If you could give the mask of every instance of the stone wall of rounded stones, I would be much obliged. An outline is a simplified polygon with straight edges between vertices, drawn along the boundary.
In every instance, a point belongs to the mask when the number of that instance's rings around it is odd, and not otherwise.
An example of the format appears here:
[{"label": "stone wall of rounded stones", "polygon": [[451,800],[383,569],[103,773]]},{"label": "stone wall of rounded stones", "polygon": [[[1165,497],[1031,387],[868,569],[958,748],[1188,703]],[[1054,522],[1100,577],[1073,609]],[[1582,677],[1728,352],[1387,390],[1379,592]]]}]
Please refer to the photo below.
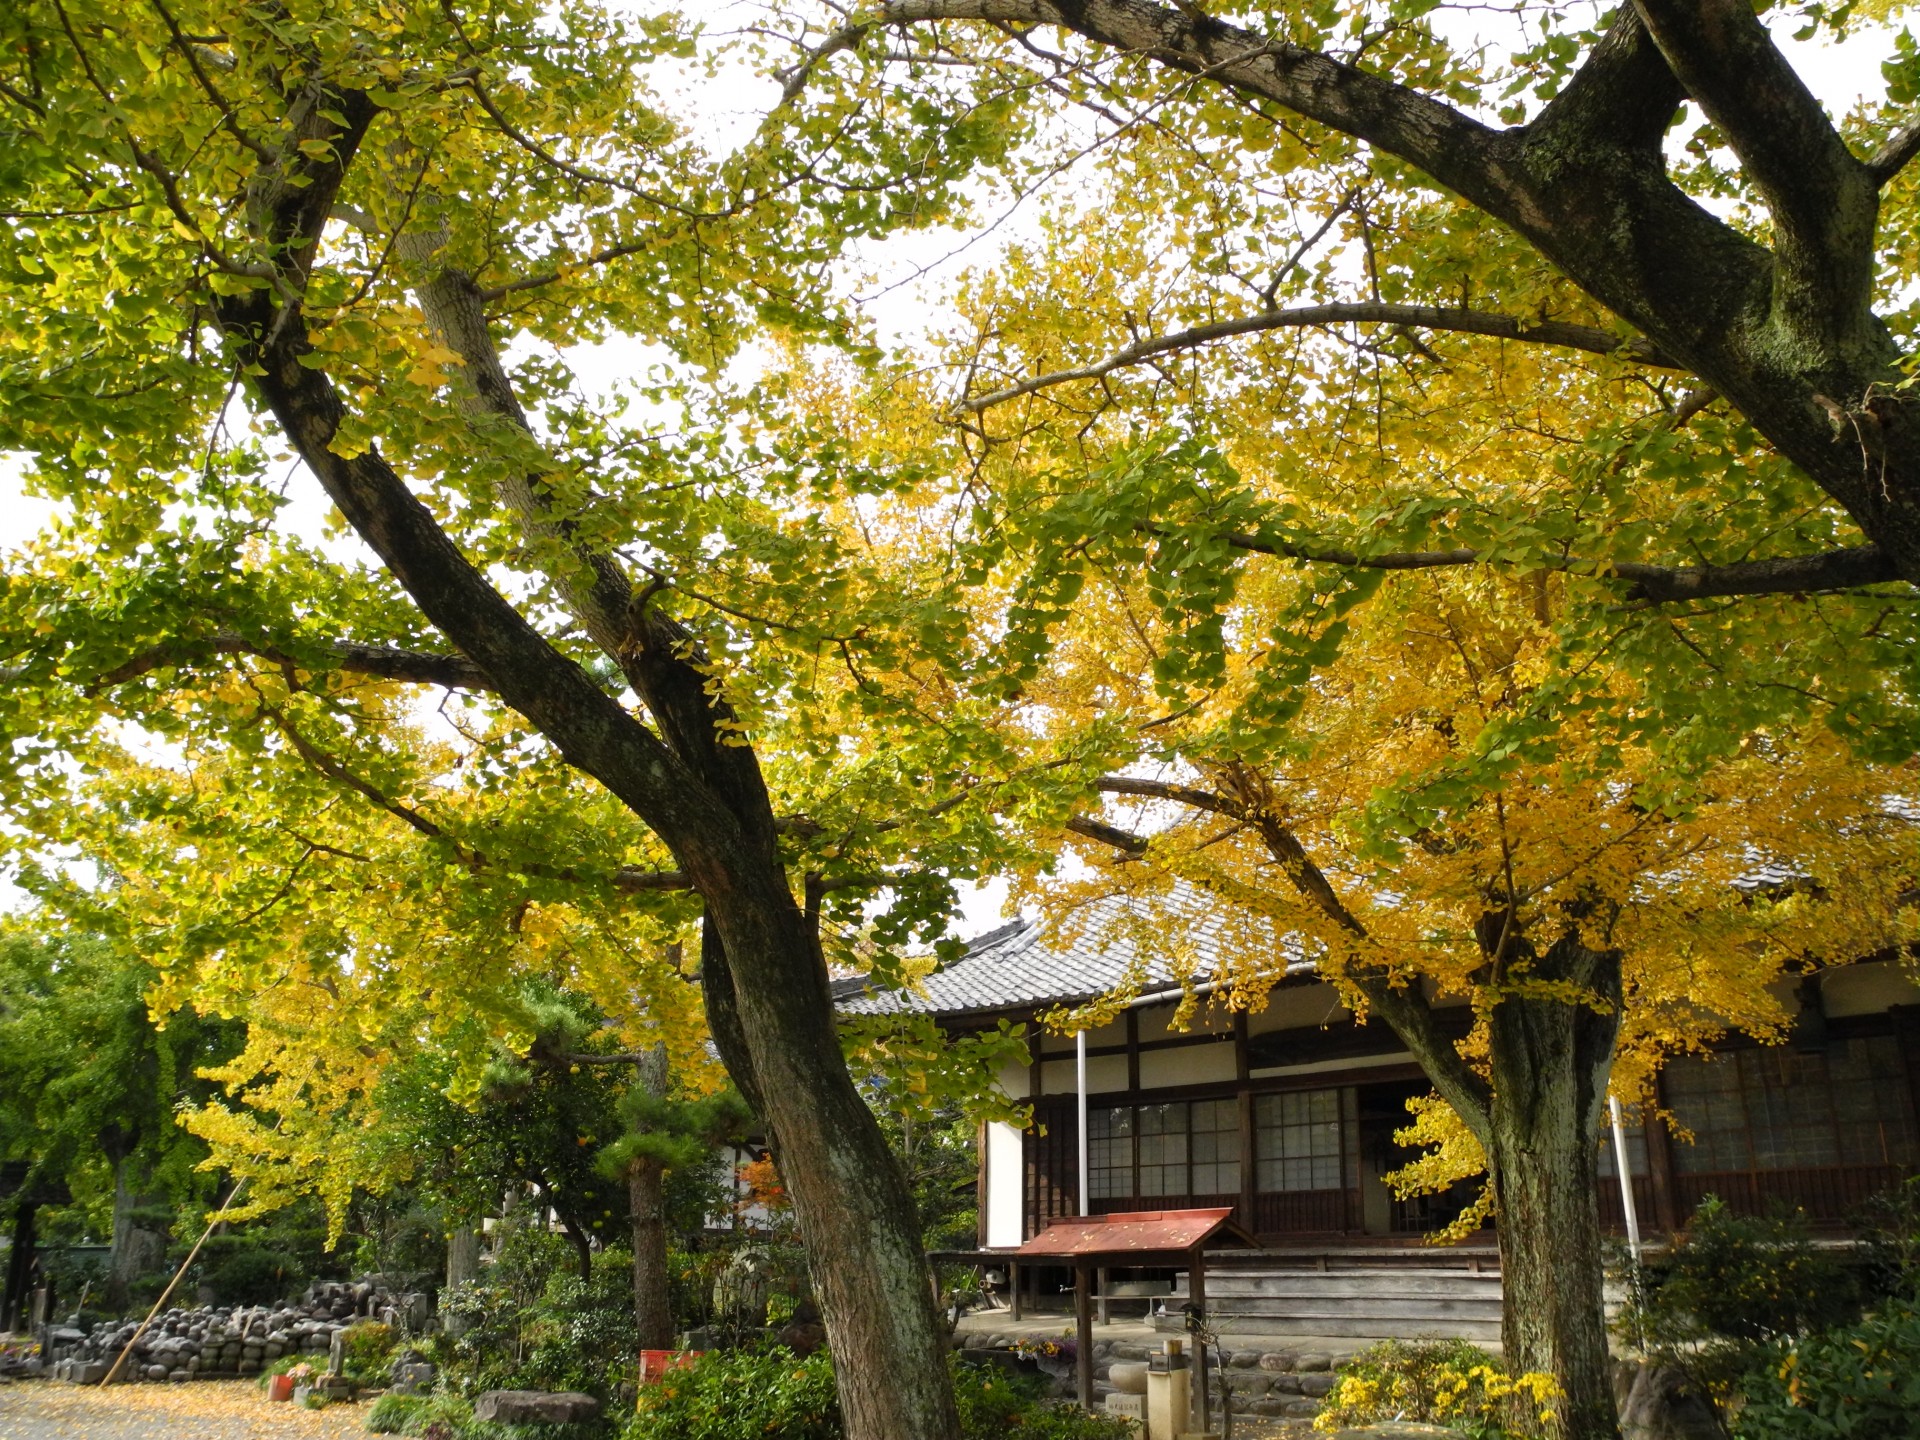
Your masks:
[{"label": "stone wall of rounded stones", "polygon": [[[1276,1349],[1232,1348],[1227,1349],[1226,1381],[1234,1414],[1309,1421],[1318,1414],[1322,1399],[1335,1387],[1334,1367],[1343,1357],[1323,1352]],[[1114,1363],[1145,1360],[1161,1346],[1143,1341],[1096,1340],[1094,1347],[1095,1402],[1114,1391],[1110,1376]],[[1070,1363],[1055,1361],[1042,1366],[1059,1383],[1071,1388],[1073,1371]],[[990,1335],[971,1341],[990,1349],[1012,1349],[1016,1336]],[[1214,1384],[1218,1386],[1220,1371],[1214,1369]]]},{"label": "stone wall of rounded stones", "polygon": [[[299,1301],[270,1306],[173,1308],[159,1314],[139,1339],[122,1373],[128,1381],[158,1381],[254,1375],[288,1354],[311,1354],[324,1362],[335,1333],[358,1321],[424,1318],[426,1295],[398,1294],[373,1281],[315,1283]],[[137,1319],[99,1325],[89,1334],[58,1327],[50,1335],[51,1362],[77,1372],[111,1364],[137,1332]]]}]

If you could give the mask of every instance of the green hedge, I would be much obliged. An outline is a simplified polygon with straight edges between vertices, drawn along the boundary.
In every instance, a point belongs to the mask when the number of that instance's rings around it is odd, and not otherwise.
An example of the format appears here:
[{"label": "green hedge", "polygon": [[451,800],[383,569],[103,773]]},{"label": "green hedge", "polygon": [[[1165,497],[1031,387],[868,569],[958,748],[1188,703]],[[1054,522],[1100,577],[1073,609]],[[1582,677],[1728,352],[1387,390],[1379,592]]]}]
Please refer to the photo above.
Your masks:
[{"label": "green hedge", "polygon": [[[623,1440],[842,1440],[843,1434],[830,1359],[824,1351],[803,1358],[781,1348],[713,1353],[643,1389],[636,1414],[624,1431]],[[1125,1440],[1131,1432],[1124,1422],[1043,1401],[1032,1384],[996,1366],[976,1366],[955,1361],[953,1375],[963,1434],[969,1440]]]}]

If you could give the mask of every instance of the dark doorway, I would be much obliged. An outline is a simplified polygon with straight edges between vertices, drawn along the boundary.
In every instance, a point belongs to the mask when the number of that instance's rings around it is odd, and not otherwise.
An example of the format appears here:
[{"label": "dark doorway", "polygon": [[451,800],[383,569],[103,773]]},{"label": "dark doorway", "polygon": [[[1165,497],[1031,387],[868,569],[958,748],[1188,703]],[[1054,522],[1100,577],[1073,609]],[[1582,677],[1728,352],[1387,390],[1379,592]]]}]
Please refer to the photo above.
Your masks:
[{"label": "dark doorway", "polygon": [[1382,1177],[1419,1157],[1420,1149],[1399,1144],[1393,1136],[1412,1121],[1405,1102],[1432,1091],[1426,1081],[1396,1081],[1357,1086],[1362,1205],[1365,1231],[1368,1235],[1417,1236],[1437,1231],[1452,1223],[1480,1194],[1481,1183],[1478,1178],[1461,1181],[1441,1193],[1402,1198],[1394,1195]]}]

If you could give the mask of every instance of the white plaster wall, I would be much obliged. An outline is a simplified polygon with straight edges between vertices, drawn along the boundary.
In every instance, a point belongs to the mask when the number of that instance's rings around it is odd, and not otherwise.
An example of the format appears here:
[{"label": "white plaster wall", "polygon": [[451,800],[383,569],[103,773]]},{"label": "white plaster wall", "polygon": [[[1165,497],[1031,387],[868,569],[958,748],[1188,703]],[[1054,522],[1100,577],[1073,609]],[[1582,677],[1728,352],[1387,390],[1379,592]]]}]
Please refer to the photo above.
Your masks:
[{"label": "white plaster wall", "polygon": [[1024,1164],[1022,1131],[1006,1122],[990,1122],[986,1128],[986,1244],[990,1247],[1018,1247],[1023,1241],[1023,1218]]},{"label": "white plaster wall", "polygon": [[[1075,1053],[1076,1041],[1074,1035],[1061,1035],[1034,1024],[1029,1030],[1029,1045],[1038,1053],[1048,1058]],[[1123,1045],[1127,1039],[1124,1011],[1120,1018],[1086,1032],[1088,1045],[1095,1048]]]},{"label": "white plaster wall", "polygon": [[1177,1004],[1158,1005],[1141,1008],[1138,1012],[1138,1034],[1142,1042],[1199,1033],[1232,1033],[1231,1015],[1222,1008],[1203,999],[1196,1003],[1187,1029],[1174,1028],[1172,1023],[1178,1011]]},{"label": "white plaster wall", "polygon": [[1279,1030],[1342,1023],[1350,1019],[1350,1012],[1341,1005],[1334,987],[1323,982],[1274,989],[1269,994],[1265,1009],[1248,1013],[1248,1029],[1250,1036]]},{"label": "white plaster wall", "polygon": [[1008,1062],[999,1067],[996,1078],[998,1087],[1010,1099],[1023,1099],[1028,1097],[1031,1077],[1030,1066],[1015,1062]]},{"label": "white plaster wall", "polygon": [[1218,1043],[1193,1045],[1158,1051],[1143,1051],[1140,1056],[1140,1081],[1142,1090],[1235,1080],[1237,1070],[1234,1048],[1230,1040]]},{"label": "white plaster wall", "polygon": [[1822,1007],[1829,1018],[1836,1018],[1881,1012],[1892,1006],[1920,1004],[1920,985],[1916,985],[1905,968],[1894,962],[1872,962],[1829,971],[1821,980]]},{"label": "white plaster wall", "polygon": [[1288,1065],[1251,1068],[1248,1077],[1254,1079],[1347,1072],[1360,1068],[1413,1062],[1415,1058],[1410,1051],[1398,1051],[1384,1054],[1342,1058]]},{"label": "white plaster wall", "polygon": [[[1088,1060],[1088,1088],[1090,1092],[1117,1091],[1127,1088],[1128,1074],[1126,1056],[1091,1056]],[[1072,1058],[1043,1061],[1041,1080],[1042,1093],[1051,1095],[1077,1092],[1077,1061]]]}]

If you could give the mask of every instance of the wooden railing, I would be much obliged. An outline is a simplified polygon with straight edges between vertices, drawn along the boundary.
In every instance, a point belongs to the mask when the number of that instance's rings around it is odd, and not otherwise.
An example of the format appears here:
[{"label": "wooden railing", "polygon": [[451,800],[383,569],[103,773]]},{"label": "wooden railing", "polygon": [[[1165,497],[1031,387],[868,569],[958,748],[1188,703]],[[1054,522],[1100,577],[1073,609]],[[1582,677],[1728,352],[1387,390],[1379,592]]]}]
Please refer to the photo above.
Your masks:
[{"label": "wooden railing", "polygon": [[1358,1192],[1347,1189],[1319,1190],[1256,1194],[1254,1224],[1250,1227],[1257,1235],[1275,1235],[1299,1233],[1338,1233],[1359,1229],[1360,1199]]},{"label": "wooden railing", "polygon": [[1675,1198],[1684,1219],[1708,1194],[1718,1196],[1731,1210],[1744,1215],[1761,1215],[1777,1205],[1801,1209],[1814,1221],[1841,1222],[1848,1220],[1870,1199],[1899,1185],[1911,1172],[1904,1167],[1889,1165],[1857,1165],[1754,1171],[1680,1174],[1674,1176]]}]

